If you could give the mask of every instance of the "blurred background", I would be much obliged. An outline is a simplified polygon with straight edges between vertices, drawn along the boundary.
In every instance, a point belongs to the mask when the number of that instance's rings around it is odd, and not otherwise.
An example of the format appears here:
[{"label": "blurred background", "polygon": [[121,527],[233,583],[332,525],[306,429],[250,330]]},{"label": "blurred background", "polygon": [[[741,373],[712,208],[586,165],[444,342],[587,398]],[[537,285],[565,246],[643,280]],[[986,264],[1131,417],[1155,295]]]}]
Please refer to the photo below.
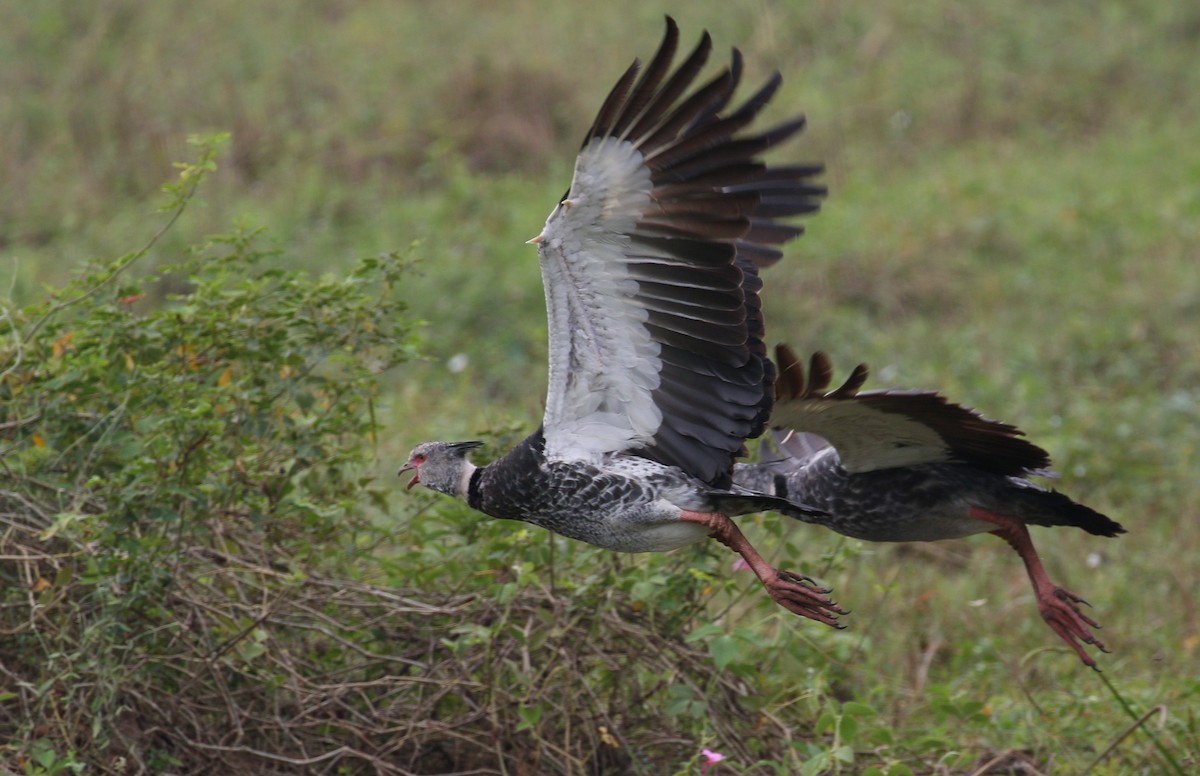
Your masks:
[{"label": "blurred background", "polygon": [[[532,237],[570,180],[574,153],[607,89],[633,58],[653,55],[667,12],[680,22],[683,48],[709,29],[720,57],[739,46],[751,86],[778,69],[785,79],[766,121],[807,114],[809,127],[776,158],[824,162],[830,197],[765,281],[769,337],[830,353],[839,377],[861,360],[873,366],[872,386],[928,387],[1020,427],[1052,453],[1063,476],[1056,487],[1123,522],[1130,534],[1110,541],[1060,529],[1034,533],[1054,580],[1091,600],[1113,653],[1101,660],[1107,678],[1145,709],[1162,703],[1180,722],[1171,746],[1197,749],[1200,554],[1200,65],[1200,5],[1189,2],[1010,3],[672,0],[610,3],[183,0],[41,0],[0,5],[0,288],[20,304],[34,301],[90,257],[116,257],[140,246],[162,224],[159,189],[189,155],[188,134],[228,130],[233,138],[197,202],[147,259],[146,269],[236,221],[263,228],[286,265],[337,274],[359,257],[397,250],[418,260],[402,294],[423,326],[423,359],[386,376],[378,473],[386,479],[416,441],[531,430],[540,416],[545,376],[545,320]],[[867,546],[797,526],[782,558],[832,583],[853,615],[845,660],[853,691],[900,725],[920,708],[936,718],[930,684],[986,701],[992,727],[969,732],[981,750],[1021,749],[1069,752],[1114,738],[1129,720],[1112,711],[1111,695],[1038,620],[1021,563],[1002,542],[987,538],[918,547]],[[1031,688],[1022,660],[1053,646],[1053,679]],[[1108,759],[1103,773],[1142,772],[1151,746]],[[752,539],[770,545],[781,518],[747,520]],[[410,503],[398,497],[394,521],[403,536]],[[1071,728],[1092,713],[1104,723]],[[975,686],[955,683],[977,669]]]}]

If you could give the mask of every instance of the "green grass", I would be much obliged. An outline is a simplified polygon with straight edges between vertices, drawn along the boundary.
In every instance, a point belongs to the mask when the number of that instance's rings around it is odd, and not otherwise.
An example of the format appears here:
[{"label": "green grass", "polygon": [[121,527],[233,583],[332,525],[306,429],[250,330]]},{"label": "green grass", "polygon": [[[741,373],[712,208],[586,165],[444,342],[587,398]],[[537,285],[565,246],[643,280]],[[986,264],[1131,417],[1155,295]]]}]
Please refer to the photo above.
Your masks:
[{"label": "green grass", "polygon": [[[388,376],[378,474],[387,478],[414,442],[530,429],[540,416],[545,367],[544,312],[531,238],[569,179],[572,152],[607,87],[633,56],[648,57],[659,39],[662,12],[675,14],[689,40],[707,26],[720,50],[741,46],[751,81],[778,67],[786,78],[773,118],[803,110],[811,126],[780,158],[825,161],[831,196],[784,261],[765,275],[770,336],[830,353],[840,376],[861,359],[873,368],[872,386],[929,387],[1021,427],[1052,453],[1063,476],[1055,486],[1123,522],[1130,532],[1116,541],[1045,529],[1034,534],[1053,579],[1091,600],[1113,653],[1101,659],[1105,678],[1140,714],[1160,704],[1167,709],[1114,747],[1092,774],[1158,773],[1165,763],[1151,736],[1193,769],[1200,754],[1197,605],[1200,547],[1200,145],[1199,10],[1186,3],[1008,4],[682,3],[647,4],[347,2],[47,2],[0,8],[0,188],[0,285],[27,302],[89,257],[122,255],[158,227],[154,195],[193,132],[229,130],[234,144],[195,207],[150,255],[155,263],[240,218],[265,227],[287,264],[337,272],[359,257],[418,245],[404,295],[419,319],[427,359]],[[713,594],[719,630],[696,638],[748,681],[764,714],[800,721],[787,771],[831,748],[840,703],[869,705],[850,740],[860,753],[847,773],[879,761],[964,774],[1010,749],[1027,754],[1043,772],[1080,773],[1133,722],[1101,678],[1086,670],[1040,621],[1018,557],[991,537],[920,548],[862,545],[769,516],[746,521],[748,535],[778,563],[823,577],[853,613],[838,634],[758,605],[759,591],[741,577]],[[397,554],[429,527],[428,501],[402,496],[394,501]],[[564,548],[559,564],[612,563],[651,579],[659,561]],[[432,565],[419,574],[430,590],[456,586]],[[731,576],[723,555],[697,555],[720,580]],[[497,541],[517,528],[499,523],[472,528]],[[444,362],[459,352],[470,357],[466,371],[452,375]],[[730,746],[719,728],[693,748]]]}]

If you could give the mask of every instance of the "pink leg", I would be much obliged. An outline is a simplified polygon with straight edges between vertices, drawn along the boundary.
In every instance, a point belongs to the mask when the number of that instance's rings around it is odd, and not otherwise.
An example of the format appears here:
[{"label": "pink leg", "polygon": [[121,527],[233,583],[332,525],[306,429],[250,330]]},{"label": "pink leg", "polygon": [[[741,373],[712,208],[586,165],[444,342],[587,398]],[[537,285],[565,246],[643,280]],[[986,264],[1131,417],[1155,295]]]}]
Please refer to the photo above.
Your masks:
[{"label": "pink leg", "polygon": [[849,614],[828,598],[829,589],[817,587],[811,578],[780,570],[770,566],[751,544],[733,521],[723,514],[695,512],[684,510],[679,519],[702,525],[710,529],[710,535],[740,555],[757,575],[772,599],[789,611],[840,629],[844,627],[837,622],[837,615]]},{"label": "pink leg", "polygon": [[1040,614],[1052,630],[1071,646],[1086,665],[1099,670],[1094,660],[1084,650],[1079,642],[1094,646],[1104,653],[1109,651],[1087,628],[1101,628],[1098,623],[1081,612],[1078,603],[1088,605],[1084,599],[1052,583],[1047,574],[1034,547],[1026,525],[1019,520],[972,506],[969,511],[970,516],[1000,526],[992,533],[1004,539],[1021,556],[1033,586]]}]

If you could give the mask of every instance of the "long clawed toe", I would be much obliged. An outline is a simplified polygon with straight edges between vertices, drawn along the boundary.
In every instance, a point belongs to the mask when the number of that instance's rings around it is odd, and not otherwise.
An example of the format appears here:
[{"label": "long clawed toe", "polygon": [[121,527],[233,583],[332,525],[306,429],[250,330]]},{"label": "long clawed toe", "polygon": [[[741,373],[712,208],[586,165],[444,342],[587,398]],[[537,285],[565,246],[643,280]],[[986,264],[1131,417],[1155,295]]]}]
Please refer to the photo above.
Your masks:
[{"label": "long clawed toe", "polygon": [[1088,628],[1102,628],[1100,624],[1082,612],[1078,604],[1090,605],[1082,598],[1062,588],[1055,587],[1051,595],[1039,599],[1039,609],[1043,618],[1054,632],[1073,648],[1082,661],[1091,668],[1099,670],[1095,661],[1084,649],[1082,644],[1087,644],[1104,653],[1110,653],[1107,648]]},{"label": "long clawed toe", "polygon": [[1077,604],[1082,604],[1090,608],[1093,606],[1090,603],[1081,597],[1069,591],[1062,588],[1055,588],[1054,595],[1067,604],[1079,618],[1089,626],[1095,628],[1103,628],[1100,624],[1092,619],[1081,610]]},{"label": "long clawed toe", "polygon": [[839,629],[844,629],[836,617],[850,614],[827,596],[832,589],[818,586],[812,578],[786,571],[776,569],[774,577],[763,582],[771,598],[789,611]]},{"label": "long clawed toe", "polygon": [[786,571],[782,570],[778,570],[779,575],[789,580],[803,585],[809,588],[816,593],[827,594],[832,592],[832,588],[823,587],[817,584],[816,580],[809,576]]},{"label": "long clawed toe", "polygon": [[1110,650],[1088,629],[1102,627],[1097,622],[1081,611],[1080,605],[1091,606],[1085,599],[1052,583],[1047,575],[1035,549],[1024,522],[1016,518],[971,506],[969,513],[971,517],[1000,526],[993,533],[1002,538],[1021,556],[1034,589],[1040,615],[1050,628],[1077,653],[1084,664],[1098,671],[1097,662],[1082,648],[1085,643],[1105,653]]}]

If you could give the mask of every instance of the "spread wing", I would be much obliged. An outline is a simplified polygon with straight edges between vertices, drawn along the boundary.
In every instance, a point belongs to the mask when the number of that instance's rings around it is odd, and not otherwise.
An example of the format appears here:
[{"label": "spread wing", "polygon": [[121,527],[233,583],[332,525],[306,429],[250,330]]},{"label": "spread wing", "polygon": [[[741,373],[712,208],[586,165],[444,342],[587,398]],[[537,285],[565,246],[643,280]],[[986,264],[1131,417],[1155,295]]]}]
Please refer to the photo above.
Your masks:
[{"label": "spread wing", "polygon": [[678,36],[676,24],[669,17],[662,46],[641,75],[636,61],[608,96],[583,144],[570,189],[537,238],[548,312],[550,366],[544,428],[548,458],[593,460],[607,453],[630,451],[682,469],[713,484],[727,484],[734,457],[743,451],[744,440],[762,432],[773,396],[774,371],[763,344],[758,269],[779,260],[779,245],[803,233],[801,227],[778,222],[781,218],[815,211],[825,189],[812,183],[819,165],[769,167],[758,156],[803,129],[802,117],[754,135],[742,133],[772,97],[780,82],[778,73],[737,108],[727,110],[740,77],[741,57],[735,49],[730,66],[688,94],[712,49],[708,34],[672,73]]},{"label": "spread wing", "polygon": [[778,367],[777,398],[771,423],[773,427],[807,433],[780,443],[783,449],[797,457],[805,457],[815,451],[809,434],[816,434],[837,449],[843,465],[850,473],[928,463],[966,463],[1001,475],[1018,476],[1044,472],[1051,465],[1048,452],[1022,438],[1024,434],[1014,426],[982,417],[975,411],[950,402],[937,393],[905,390],[859,391],[868,376],[867,368],[860,364],[842,386],[825,394],[833,371],[824,353],[813,354],[807,381],[802,366],[795,353],[782,344],[775,349]]}]

